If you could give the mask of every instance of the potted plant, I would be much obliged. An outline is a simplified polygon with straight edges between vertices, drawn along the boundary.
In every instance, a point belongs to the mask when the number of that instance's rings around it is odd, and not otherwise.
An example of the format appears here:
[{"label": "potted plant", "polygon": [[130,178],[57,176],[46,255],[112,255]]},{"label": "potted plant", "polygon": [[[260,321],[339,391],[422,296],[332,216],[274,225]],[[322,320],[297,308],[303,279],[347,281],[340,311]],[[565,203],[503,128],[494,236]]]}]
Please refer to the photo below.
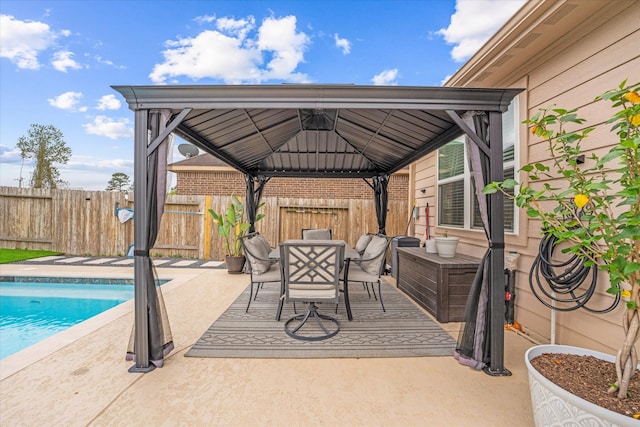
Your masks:
[{"label": "potted plant", "polygon": [[[543,234],[554,239],[564,253],[582,259],[585,266],[593,266],[608,274],[610,285],[607,293],[620,296],[626,303],[622,321],[625,338],[615,358],[617,381],[603,386],[620,399],[627,398],[630,379],[637,369],[638,361],[635,346],[640,334],[639,308],[640,304],[640,82],[629,86],[625,80],[616,88],[596,97],[597,102],[610,101],[616,112],[607,123],[612,125],[611,130],[617,137],[617,141],[607,154],[600,156],[596,153],[584,153],[581,144],[596,127],[583,128],[584,119],[578,117],[576,110],[544,109],[526,122],[532,133],[547,142],[551,163],[532,163],[520,169],[528,174],[529,182],[522,185],[514,197],[518,207],[525,209],[527,216],[541,220]],[[507,191],[516,188],[516,181],[510,180],[488,184],[483,191],[488,194],[499,191],[511,198]],[[568,127],[582,130],[567,131]]]},{"label": "potted plant", "polygon": [[456,253],[457,247],[459,241],[459,237],[453,236],[448,236],[448,232],[446,230],[441,237],[436,237],[436,245],[439,256],[449,258],[454,257]]},{"label": "potted plant", "polygon": [[[250,227],[250,224],[244,220],[244,206],[241,200],[237,196],[232,195],[231,202],[226,211],[218,213],[210,208],[208,211],[217,227],[218,234],[225,240],[223,246],[226,251],[225,260],[228,273],[235,274],[242,273],[245,261],[241,246],[240,239]],[[261,213],[256,215],[255,222],[263,218],[265,214]],[[259,208],[265,204],[261,204],[257,207]]]}]

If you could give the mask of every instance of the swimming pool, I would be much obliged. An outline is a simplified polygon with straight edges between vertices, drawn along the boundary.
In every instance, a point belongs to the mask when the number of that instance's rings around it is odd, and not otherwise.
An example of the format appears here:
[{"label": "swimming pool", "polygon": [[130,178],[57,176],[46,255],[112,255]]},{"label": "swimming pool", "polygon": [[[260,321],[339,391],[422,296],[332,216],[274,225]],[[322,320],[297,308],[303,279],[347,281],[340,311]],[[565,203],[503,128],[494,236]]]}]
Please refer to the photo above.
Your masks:
[{"label": "swimming pool", "polygon": [[133,298],[134,288],[132,279],[76,278],[6,277],[0,276],[0,360],[74,325]]}]

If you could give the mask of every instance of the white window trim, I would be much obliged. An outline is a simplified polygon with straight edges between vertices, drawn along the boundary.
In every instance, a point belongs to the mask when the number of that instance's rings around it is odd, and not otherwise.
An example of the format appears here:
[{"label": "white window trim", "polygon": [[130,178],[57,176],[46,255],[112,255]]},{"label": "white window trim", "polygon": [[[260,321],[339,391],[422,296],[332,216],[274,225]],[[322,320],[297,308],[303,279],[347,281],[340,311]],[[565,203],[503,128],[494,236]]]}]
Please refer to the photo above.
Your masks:
[{"label": "white window trim", "polygon": [[[464,155],[464,167],[462,177],[459,175],[439,180],[440,158],[436,153],[437,160],[436,165],[436,201],[439,207],[439,201],[440,193],[439,189],[441,185],[462,180],[464,187],[464,204],[463,227],[458,227],[453,225],[441,223],[439,209],[436,209],[436,223],[439,228],[455,230],[459,230],[483,232],[482,228],[476,228],[472,227],[472,216],[473,198],[471,180],[472,180],[467,149],[467,145],[463,143]],[[508,161],[503,163],[503,169],[506,170],[513,167],[514,173],[514,179],[518,179],[520,147],[520,126],[519,105],[518,96],[512,100],[514,123],[514,151],[513,160]],[[514,206],[513,230],[505,230],[505,234],[512,235],[517,235],[519,230],[519,218],[517,206]],[[513,190],[517,193],[519,190],[518,186]],[[509,199],[505,198],[505,203],[510,203]],[[457,140],[464,137],[464,135],[451,141]]]}]

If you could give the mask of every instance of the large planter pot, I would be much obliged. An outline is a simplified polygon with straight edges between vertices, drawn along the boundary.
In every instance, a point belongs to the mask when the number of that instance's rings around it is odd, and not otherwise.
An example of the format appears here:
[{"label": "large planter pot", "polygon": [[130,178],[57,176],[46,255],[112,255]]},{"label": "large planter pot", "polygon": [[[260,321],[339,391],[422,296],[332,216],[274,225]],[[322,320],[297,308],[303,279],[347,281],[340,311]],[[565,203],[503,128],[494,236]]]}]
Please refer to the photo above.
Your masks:
[{"label": "large planter pot", "polygon": [[556,426],[588,426],[592,427],[601,426],[638,426],[638,421],[632,418],[604,408],[583,399],[565,390],[546,378],[531,365],[530,360],[544,353],[560,353],[592,356],[610,362],[615,362],[615,357],[607,354],[572,346],[548,344],[530,348],[525,355],[525,362],[527,367],[534,419],[537,427]]},{"label": "large planter pot", "polygon": [[436,237],[436,245],[439,256],[449,258],[455,256],[459,239],[458,237]]},{"label": "large planter pot", "polygon": [[225,263],[227,267],[227,272],[230,274],[241,274],[244,272],[243,269],[245,262],[245,256],[225,256]]}]

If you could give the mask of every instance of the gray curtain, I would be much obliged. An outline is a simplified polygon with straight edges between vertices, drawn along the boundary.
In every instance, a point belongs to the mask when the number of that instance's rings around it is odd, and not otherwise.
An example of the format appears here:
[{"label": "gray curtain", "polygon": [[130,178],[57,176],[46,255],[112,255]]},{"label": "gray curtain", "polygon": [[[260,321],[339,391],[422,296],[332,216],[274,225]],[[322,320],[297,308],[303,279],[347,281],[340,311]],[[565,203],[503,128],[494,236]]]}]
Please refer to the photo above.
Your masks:
[{"label": "gray curtain", "polygon": [[[263,176],[254,177],[248,174],[245,175],[246,187],[246,197],[245,208],[248,221],[250,225],[248,232],[251,233],[255,232],[255,219],[257,215],[257,211],[262,195],[264,187],[270,178]],[[258,189],[255,189],[255,180],[258,184]]]},{"label": "gray curtain", "polygon": [[[147,293],[147,309],[149,362],[158,367],[163,367],[164,357],[172,351],[174,346],[163,297],[161,289],[158,283],[157,276],[149,251],[153,248],[157,237],[164,208],[166,193],[167,138],[147,157],[147,167],[146,198],[147,214],[146,245],[142,247],[135,246],[134,257],[141,257],[143,264],[143,275]],[[150,139],[152,142],[166,126],[169,116],[167,110],[161,113],[155,112],[150,113],[150,124],[151,128]],[[135,360],[136,347],[135,342],[135,324],[134,324],[127,353],[127,360]]]},{"label": "gray curtain", "polygon": [[386,234],[386,222],[388,202],[388,187],[389,175],[380,175],[373,177],[372,182],[373,182],[372,187],[374,191],[375,204],[378,226],[378,234]]},{"label": "gray curtain", "polygon": [[[471,287],[466,306],[464,321],[460,331],[454,357],[462,364],[478,370],[482,369],[489,362],[489,333],[488,329],[489,319],[488,313],[490,289],[489,274],[491,251],[491,246],[487,197],[482,192],[489,176],[489,159],[467,135],[465,141],[469,155],[470,167],[475,184],[475,195],[478,202],[484,230],[490,245],[482,258],[477,272]],[[476,133],[483,141],[487,141],[487,117],[483,114],[465,114],[463,120],[471,129],[475,129]]]}]

